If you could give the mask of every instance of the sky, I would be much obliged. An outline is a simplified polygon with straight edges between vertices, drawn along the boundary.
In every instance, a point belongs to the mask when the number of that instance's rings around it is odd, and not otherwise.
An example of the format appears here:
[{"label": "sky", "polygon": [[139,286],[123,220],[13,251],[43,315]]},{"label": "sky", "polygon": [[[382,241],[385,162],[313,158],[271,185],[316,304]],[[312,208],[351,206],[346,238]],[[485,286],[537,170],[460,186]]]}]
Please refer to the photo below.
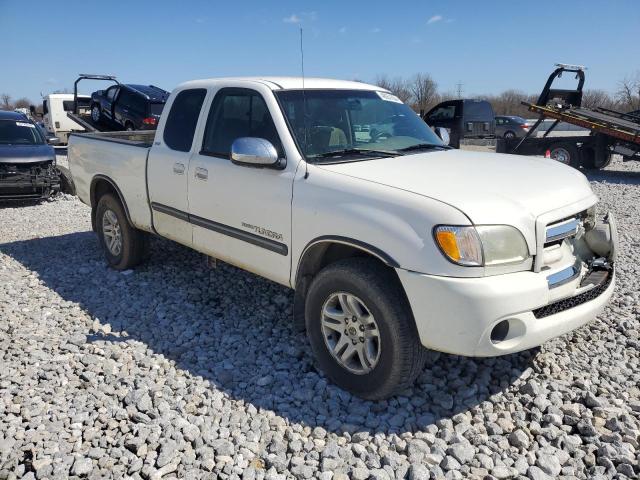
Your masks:
[{"label": "sky", "polygon": [[[152,84],[171,90],[181,82],[198,78],[246,75],[299,75],[301,70],[299,27],[303,28],[305,75],[371,81],[379,74],[408,77],[420,71],[431,74],[441,91],[455,91],[460,82],[464,96],[514,89],[537,94],[557,61],[588,66],[586,87],[615,91],[620,80],[640,70],[640,0],[570,0],[368,1],[328,0],[318,1],[183,1],[0,0],[0,92],[37,101],[41,95],[72,87],[78,73],[114,74],[124,83]],[[89,91],[99,87],[85,82]]]}]

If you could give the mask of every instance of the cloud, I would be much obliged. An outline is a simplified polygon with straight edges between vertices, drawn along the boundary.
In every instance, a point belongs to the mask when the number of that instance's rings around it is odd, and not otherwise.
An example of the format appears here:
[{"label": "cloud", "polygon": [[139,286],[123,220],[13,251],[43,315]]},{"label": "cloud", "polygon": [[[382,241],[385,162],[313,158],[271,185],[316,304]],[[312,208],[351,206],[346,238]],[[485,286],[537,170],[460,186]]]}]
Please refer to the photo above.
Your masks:
[{"label": "cloud", "polygon": [[207,18],[205,17],[199,17],[194,21],[199,24],[204,24],[207,20]]},{"label": "cloud", "polygon": [[443,20],[444,18],[442,15],[438,14],[431,17],[427,20],[427,24],[431,24],[439,22]]},{"label": "cloud", "polygon": [[53,78],[48,78],[45,82],[45,84],[49,85],[53,85],[57,83],[57,79]]},{"label": "cloud", "polygon": [[344,25],[343,27],[342,27],[337,31],[342,34],[346,33],[347,29]]},{"label": "cloud", "polygon": [[299,24],[305,22],[314,22],[317,18],[317,11],[310,11],[308,12],[301,12],[298,14],[294,13],[282,19],[284,23]]},{"label": "cloud", "polygon": [[376,27],[371,30],[371,33],[380,33],[382,31],[381,28]]},{"label": "cloud", "polygon": [[290,16],[283,18],[283,22],[286,23],[297,24],[301,22],[301,18],[297,15],[295,14],[291,14]]}]

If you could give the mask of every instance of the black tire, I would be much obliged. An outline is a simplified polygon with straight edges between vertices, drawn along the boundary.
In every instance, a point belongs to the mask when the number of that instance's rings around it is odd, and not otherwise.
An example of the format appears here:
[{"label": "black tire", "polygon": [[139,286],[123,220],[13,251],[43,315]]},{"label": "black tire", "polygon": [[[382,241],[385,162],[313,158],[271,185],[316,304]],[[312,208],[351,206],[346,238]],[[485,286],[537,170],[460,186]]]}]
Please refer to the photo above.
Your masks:
[{"label": "black tire", "polygon": [[[310,285],[306,300],[305,315],[307,333],[318,367],[338,386],[361,397],[373,400],[386,398],[410,386],[421,372],[426,358],[426,351],[419,341],[414,319],[405,294],[396,276],[386,267],[371,259],[361,258],[349,258],[329,265],[319,272]],[[358,297],[374,317],[380,334],[378,363],[367,373],[355,374],[339,363],[329,349],[323,333],[321,322],[324,304],[336,293],[347,293]]]},{"label": "black tire", "polygon": [[59,173],[60,181],[60,192],[63,193],[75,196],[76,194],[75,187],[72,176],[68,168],[58,165],[57,169]]},{"label": "black tire", "polygon": [[[123,207],[118,198],[111,194],[105,194],[99,199],[96,210],[96,216],[95,221],[97,234],[100,244],[103,249],[107,261],[111,267],[117,270],[126,270],[136,266],[142,261],[146,253],[148,241],[147,234],[131,226],[128,221]],[[107,245],[103,228],[105,228],[105,223],[104,219],[107,212],[112,212],[117,220],[119,227],[121,242],[121,247],[118,252],[113,253]]]},{"label": "black tire", "polygon": [[125,130],[128,131],[134,131],[135,129],[134,125],[130,122],[127,122],[125,125]]},{"label": "black tire", "polygon": [[101,112],[100,105],[96,103],[95,103],[91,105],[91,118],[93,122],[97,124],[101,123],[103,119],[102,116]]},{"label": "black tire", "polygon": [[568,142],[557,142],[549,147],[550,154],[551,158],[565,164],[578,169],[580,165],[580,160],[578,150],[575,144]]},{"label": "black tire", "polygon": [[507,139],[511,139],[516,138],[516,136],[515,132],[511,131],[508,131],[504,133],[504,138]]}]

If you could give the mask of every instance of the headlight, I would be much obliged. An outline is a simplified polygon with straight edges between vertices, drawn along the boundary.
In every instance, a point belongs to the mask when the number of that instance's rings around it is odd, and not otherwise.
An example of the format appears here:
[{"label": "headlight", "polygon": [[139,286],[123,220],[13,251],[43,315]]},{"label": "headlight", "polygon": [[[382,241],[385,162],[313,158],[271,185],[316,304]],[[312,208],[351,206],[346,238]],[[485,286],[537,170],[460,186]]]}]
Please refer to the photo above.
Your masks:
[{"label": "headlight", "polygon": [[487,226],[437,226],[434,231],[436,242],[445,256],[454,263],[465,266],[491,266],[524,262],[529,256],[528,248],[524,238],[519,230],[513,227],[505,225],[489,225]]}]

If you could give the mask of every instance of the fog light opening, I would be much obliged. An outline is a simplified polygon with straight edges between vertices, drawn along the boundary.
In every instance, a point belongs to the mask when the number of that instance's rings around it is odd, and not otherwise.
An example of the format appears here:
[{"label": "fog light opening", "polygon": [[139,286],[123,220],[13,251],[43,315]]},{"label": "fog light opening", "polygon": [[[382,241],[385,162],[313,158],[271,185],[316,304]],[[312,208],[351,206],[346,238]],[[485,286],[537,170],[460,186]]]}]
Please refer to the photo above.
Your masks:
[{"label": "fog light opening", "polygon": [[493,344],[502,342],[506,339],[509,332],[509,320],[504,320],[500,322],[492,329],[490,338]]}]

